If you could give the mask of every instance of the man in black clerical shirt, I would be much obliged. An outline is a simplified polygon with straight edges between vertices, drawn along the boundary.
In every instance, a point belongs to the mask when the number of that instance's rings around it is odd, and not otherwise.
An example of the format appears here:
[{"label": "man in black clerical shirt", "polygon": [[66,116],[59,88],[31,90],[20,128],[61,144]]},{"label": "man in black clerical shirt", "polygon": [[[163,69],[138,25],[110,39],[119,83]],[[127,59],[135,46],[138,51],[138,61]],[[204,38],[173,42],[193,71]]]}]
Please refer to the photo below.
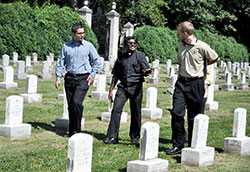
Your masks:
[{"label": "man in black clerical shirt", "polygon": [[116,61],[112,71],[113,75],[111,84],[109,92],[109,100],[113,102],[112,96],[112,92],[119,79],[118,89],[115,96],[114,105],[111,114],[111,121],[110,121],[107,133],[107,137],[104,141],[104,143],[109,144],[118,144],[118,139],[121,115],[124,105],[129,98],[130,102],[131,120],[130,126],[130,130],[129,135],[133,144],[137,144],[140,137],[141,121],[141,106],[143,94],[143,87],[144,77],[151,73],[152,67],[151,69],[144,55],[136,51],[136,40],[131,36],[127,36],[124,41],[125,51]]}]

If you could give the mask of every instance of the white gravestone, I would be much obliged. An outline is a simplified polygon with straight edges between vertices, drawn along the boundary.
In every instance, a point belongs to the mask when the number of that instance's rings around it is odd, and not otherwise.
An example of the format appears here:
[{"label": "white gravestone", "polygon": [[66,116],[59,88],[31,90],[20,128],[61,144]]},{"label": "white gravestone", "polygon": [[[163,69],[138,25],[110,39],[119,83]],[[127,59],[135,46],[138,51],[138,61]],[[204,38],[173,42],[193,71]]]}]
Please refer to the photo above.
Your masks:
[{"label": "white gravestone", "polygon": [[67,167],[67,172],[91,172],[92,160],[93,142],[93,138],[92,136],[88,134],[78,133],[69,138],[68,143],[68,149],[67,162],[68,160]]},{"label": "white gravestone", "polygon": [[239,83],[237,85],[237,89],[242,90],[248,90],[248,83],[246,83],[246,76],[245,72],[242,72],[241,74],[241,78]]},{"label": "white gravestone", "polygon": [[164,69],[163,73],[168,74],[169,74],[169,71],[172,63],[171,59],[168,59],[166,63],[165,70]]},{"label": "white gravestone", "polygon": [[25,61],[25,66],[26,64],[25,68],[26,72],[33,72],[34,70],[32,65],[31,64],[31,56],[26,56]]},{"label": "white gravestone", "polygon": [[219,104],[217,101],[214,101],[214,84],[212,84],[208,86],[207,91],[207,100],[205,104],[205,109],[208,110],[218,110]]},{"label": "white gravestone", "polygon": [[182,164],[191,166],[204,167],[212,164],[214,160],[214,149],[215,148],[206,146],[206,145],[208,130],[209,117],[207,115],[199,114],[194,119],[194,125],[193,130],[191,147],[182,149],[182,153],[181,162]]},{"label": "white gravestone", "polygon": [[159,60],[157,58],[156,60],[152,62],[152,67],[153,69],[152,74],[152,78],[151,76],[148,80],[149,83],[158,84],[160,83],[160,78],[158,77],[160,70],[159,64]]},{"label": "white gravestone", "polygon": [[42,65],[42,72],[40,72],[38,73],[38,77],[42,78],[43,79],[51,79],[52,78],[52,74],[50,72],[50,65],[48,61],[44,61]]},{"label": "white gravestone", "polygon": [[100,73],[103,73],[104,63],[104,57],[99,57],[100,63],[101,61]]},{"label": "white gravestone", "polygon": [[111,75],[110,66],[110,62],[108,61],[104,61],[103,66],[103,73],[106,77],[110,77]]},{"label": "white gravestone", "polygon": [[98,75],[97,82],[96,91],[92,91],[91,97],[99,100],[107,100],[108,98],[108,92],[106,90],[106,76],[104,75]]},{"label": "white gravestone", "polygon": [[[113,102],[109,102],[109,111],[107,112],[103,112],[102,115],[101,120],[104,121],[110,121],[111,119],[111,113],[113,108],[114,102],[112,101]],[[127,121],[127,112],[122,112],[120,122],[122,123],[126,123]],[[112,93],[112,97],[114,101],[115,99],[115,97],[117,90],[113,90]]]},{"label": "white gravestone", "polygon": [[178,76],[177,75],[173,75],[172,77],[171,75],[171,87],[169,88],[167,88],[166,93],[169,94],[173,95],[174,94],[175,84],[177,80]]},{"label": "white gravestone", "polygon": [[165,82],[170,83],[171,81],[171,77],[175,75],[175,68],[172,66],[170,66],[169,71],[169,73],[167,77],[166,78]]},{"label": "white gravestone", "polygon": [[37,86],[38,80],[36,75],[28,75],[26,81],[26,93],[24,94],[20,94],[20,96],[24,98],[24,102],[27,103],[43,102],[42,101],[42,94],[37,94]]},{"label": "white gravestone", "polygon": [[19,96],[17,96],[11,95],[13,96],[9,96],[6,100],[6,107],[5,120],[5,124],[1,125],[0,126],[0,136],[8,137],[12,139],[19,139],[29,137],[31,134],[31,125],[22,123],[23,119],[23,98]]},{"label": "white gravestone", "polygon": [[38,54],[36,53],[32,53],[32,62],[30,62],[34,65],[39,65],[38,56]]},{"label": "white gravestone", "polygon": [[159,108],[157,108],[157,92],[158,92],[157,88],[153,87],[149,87],[147,90],[146,103],[146,108],[142,108],[141,111],[142,117],[151,118],[149,119],[155,120],[153,119],[158,119],[162,118],[162,114],[163,110]]},{"label": "white gravestone", "polygon": [[11,63],[12,65],[16,66],[18,59],[18,53],[17,52],[13,52],[13,59]]},{"label": "white gravestone", "polygon": [[222,84],[222,90],[227,91],[233,91],[234,90],[234,86],[231,82],[231,73],[229,73],[231,72],[227,73],[226,78],[226,83]]},{"label": "white gravestone", "polygon": [[139,160],[131,161],[130,160],[127,164],[127,172],[167,172],[168,170],[168,162],[167,160],[159,159],[158,157],[159,137],[159,131],[160,127],[157,123],[151,122],[147,122],[142,125],[141,130],[141,136],[140,147]]},{"label": "white gravestone", "polygon": [[[56,118],[55,123],[56,132],[59,133],[66,134],[69,129],[69,124],[68,105],[66,96],[65,92],[65,88],[64,90],[64,95],[65,93],[64,100],[63,110],[63,114],[62,118]],[[81,129],[84,129],[85,120],[86,119],[82,118],[81,123]]]},{"label": "white gravestone", "polygon": [[240,67],[236,67],[236,71],[234,75],[233,74],[233,79],[240,79],[241,68]]},{"label": "white gravestone", "polygon": [[14,78],[20,80],[26,80],[27,76],[27,73],[25,73],[25,62],[23,61],[17,61],[17,65],[16,72],[14,75]]},{"label": "white gravestone", "polygon": [[9,66],[9,57],[10,59],[9,55],[5,54],[2,56],[2,65],[0,65],[0,69],[3,71],[5,67]]},{"label": "white gravestone", "polygon": [[224,139],[224,149],[225,153],[229,153],[238,154],[244,156],[249,156],[250,154],[250,137],[245,136],[246,130],[246,117],[247,113],[246,109],[242,108],[236,108],[234,112],[233,134],[233,137],[228,137]]},{"label": "white gravestone", "polygon": [[84,6],[78,10],[78,12],[81,18],[85,20],[89,27],[91,28],[92,22],[92,12],[93,14],[92,10],[88,7],[88,1],[85,0],[84,2]]},{"label": "white gravestone", "polygon": [[17,89],[18,85],[15,81],[14,83],[14,69],[10,66],[8,66],[4,68],[4,81],[2,82],[0,82],[0,89],[4,89],[9,90]]}]

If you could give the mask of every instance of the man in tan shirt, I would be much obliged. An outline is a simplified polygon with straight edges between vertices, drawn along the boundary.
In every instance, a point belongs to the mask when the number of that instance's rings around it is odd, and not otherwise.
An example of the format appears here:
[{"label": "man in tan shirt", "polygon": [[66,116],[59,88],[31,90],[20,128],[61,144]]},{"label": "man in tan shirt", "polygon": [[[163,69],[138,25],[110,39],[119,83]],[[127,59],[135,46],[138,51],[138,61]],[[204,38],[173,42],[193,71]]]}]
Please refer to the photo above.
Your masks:
[{"label": "man in tan shirt", "polygon": [[178,49],[178,58],[177,63],[179,64],[179,68],[178,79],[175,85],[175,89],[173,97],[173,107],[171,111],[171,116],[172,140],[173,148],[165,152],[170,155],[174,155],[180,153],[184,145],[185,139],[185,135],[184,118],[186,109],[187,107],[188,127],[188,145],[191,146],[192,133],[193,127],[194,117],[203,111],[203,100],[205,91],[204,84],[204,77],[206,72],[204,66],[204,62],[208,60],[208,65],[217,62],[219,58],[216,52],[207,44],[197,39],[194,34],[194,27],[192,23],[186,21],[179,24],[177,28],[177,36],[181,41],[180,45]]}]

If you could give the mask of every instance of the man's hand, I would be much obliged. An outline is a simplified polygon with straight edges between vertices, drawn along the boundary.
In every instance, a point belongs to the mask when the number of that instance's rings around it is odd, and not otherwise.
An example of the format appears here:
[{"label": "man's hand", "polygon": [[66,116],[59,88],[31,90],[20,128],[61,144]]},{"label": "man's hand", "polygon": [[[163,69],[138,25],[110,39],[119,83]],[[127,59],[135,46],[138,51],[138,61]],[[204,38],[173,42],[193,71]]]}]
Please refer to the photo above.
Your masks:
[{"label": "man's hand", "polygon": [[88,81],[88,86],[89,86],[93,83],[94,79],[90,74],[87,79]]},{"label": "man's hand", "polygon": [[112,91],[111,89],[109,92],[109,94],[108,98],[110,102],[113,102]]},{"label": "man's hand", "polygon": [[55,85],[56,89],[60,89],[60,87],[61,83],[57,81]]},{"label": "man's hand", "polygon": [[151,72],[153,70],[152,66],[151,68],[145,69],[142,70],[144,76],[148,76]]}]

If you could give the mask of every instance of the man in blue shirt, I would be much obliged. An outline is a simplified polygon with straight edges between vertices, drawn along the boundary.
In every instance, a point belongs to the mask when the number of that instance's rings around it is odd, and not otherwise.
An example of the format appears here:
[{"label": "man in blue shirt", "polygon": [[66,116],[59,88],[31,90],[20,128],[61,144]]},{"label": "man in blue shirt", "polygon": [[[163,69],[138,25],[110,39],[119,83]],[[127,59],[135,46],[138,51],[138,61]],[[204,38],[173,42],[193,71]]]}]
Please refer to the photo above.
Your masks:
[{"label": "man in blue shirt", "polygon": [[81,123],[83,108],[83,102],[89,87],[93,83],[96,73],[98,73],[100,69],[101,63],[99,59],[99,56],[94,46],[89,42],[84,39],[85,32],[83,26],[80,24],[74,24],[72,27],[72,39],[64,44],[59,55],[56,67],[56,82],[55,86],[58,90],[61,84],[60,79],[63,74],[65,68],[66,70],[66,74],[64,79],[65,81],[65,90],[68,104],[69,118],[69,137],[75,134],[81,132]]}]

